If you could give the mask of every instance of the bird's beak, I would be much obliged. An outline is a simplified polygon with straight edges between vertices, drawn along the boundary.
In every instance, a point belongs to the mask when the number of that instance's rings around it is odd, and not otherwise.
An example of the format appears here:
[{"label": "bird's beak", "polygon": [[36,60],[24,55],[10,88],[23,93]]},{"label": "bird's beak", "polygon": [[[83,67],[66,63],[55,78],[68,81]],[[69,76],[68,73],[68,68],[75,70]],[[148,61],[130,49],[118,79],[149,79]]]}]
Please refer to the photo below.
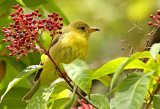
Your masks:
[{"label": "bird's beak", "polygon": [[100,31],[100,29],[94,27],[90,27],[88,30],[90,34],[91,33],[95,31]]}]

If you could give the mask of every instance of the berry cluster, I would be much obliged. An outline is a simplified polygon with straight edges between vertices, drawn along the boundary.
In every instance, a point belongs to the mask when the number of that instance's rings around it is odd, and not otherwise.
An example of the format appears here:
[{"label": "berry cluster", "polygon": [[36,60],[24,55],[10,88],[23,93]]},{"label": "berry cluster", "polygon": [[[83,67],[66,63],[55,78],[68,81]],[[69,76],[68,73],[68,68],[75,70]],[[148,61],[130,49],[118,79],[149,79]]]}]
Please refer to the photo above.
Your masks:
[{"label": "berry cluster", "polygon": [[150,16],[150,18],[152,18],[155,22],[156,20],[156,23],[148,22],[148,25],[158,25],[156,26],[160,25],[160,10],[157,10],[157,15],[155,17],[152,13]]},{"label": "berry cluster", "polygon": [[[50,18],[46,19],[40,19],[41,15],[38,9],[28,14],[24,14],[24,12],[22,8],[21,9],[17,3],[17,6],[13,6],[13,10],[14,8],[16,12],[11,13],[10,15],[12,18],[14,22],[15,23],[10,23],[10,25],[8,28],[4,27],[3,28],[2,32],[5,33],[5,39],[1,40],[4,42],[11,42],[10,45],[6,46],[6,48],[9,48],[12,53],[9,54],[9,56],[15,55],[19,55],[18,56],[17,60],[21,59],[22,56],[26,56],[28,52],[29,53],[37,51],[43,53],[44,53],[44,51],[43,47],[37,47],[36,45],[41,42],[39,42],[43,32],[47,30],[51,31],[50,32],[50,36],[54,37],[57,34],[62,34],[62,32],[60,31],[63,25],[64,24],[60,22],[64,19],[62,17],[58,17],[58,13],[54,13],[50,15],[47,16]],[[39,35],[37,34],[40,33]]]}]

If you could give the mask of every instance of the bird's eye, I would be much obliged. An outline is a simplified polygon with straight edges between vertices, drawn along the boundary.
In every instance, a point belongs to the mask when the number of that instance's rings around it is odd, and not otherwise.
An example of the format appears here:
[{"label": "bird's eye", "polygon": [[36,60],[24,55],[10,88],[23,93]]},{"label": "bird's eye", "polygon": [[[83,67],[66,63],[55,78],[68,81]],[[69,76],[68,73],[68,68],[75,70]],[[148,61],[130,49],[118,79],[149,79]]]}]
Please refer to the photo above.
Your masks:
[{"label": "bird's eye", "polygon": [[81,29],[84,30],[85,30],[85,27],[82,26]]}]

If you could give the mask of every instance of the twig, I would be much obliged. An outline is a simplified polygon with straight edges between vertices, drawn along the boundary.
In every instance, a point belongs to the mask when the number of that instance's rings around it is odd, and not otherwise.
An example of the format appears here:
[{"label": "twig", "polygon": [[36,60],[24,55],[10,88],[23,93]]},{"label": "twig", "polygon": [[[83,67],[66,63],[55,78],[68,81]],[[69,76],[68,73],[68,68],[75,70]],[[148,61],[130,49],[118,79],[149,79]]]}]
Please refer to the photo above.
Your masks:
[{"label": "twig", "polygon": [[152,101],[155,94],[157,94],[157,92],[158,92],[160,88],[160,83],[157,88],[151,96],[150,100],[145,109],[149,109],[150,106]]},{"label": "twig", "polygon": [[148,34],[149,36],[147,40],[146,45],[144,49],[144,51],[148,50],[149,45],[151,38],[158,29],[160,26],[159,25],[155,27],[154,27],[152,31]]}]

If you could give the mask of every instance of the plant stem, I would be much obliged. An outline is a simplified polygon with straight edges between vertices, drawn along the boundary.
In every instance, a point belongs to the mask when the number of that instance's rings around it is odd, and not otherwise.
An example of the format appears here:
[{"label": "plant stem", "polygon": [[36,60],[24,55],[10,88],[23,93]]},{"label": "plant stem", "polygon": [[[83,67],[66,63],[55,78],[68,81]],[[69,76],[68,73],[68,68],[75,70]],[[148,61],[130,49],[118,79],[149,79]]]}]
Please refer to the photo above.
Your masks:
[{"label": "plant stem", "polygon": [[55,66],[61,75],[63,79],[67,82],[69,86],[73,89],[73,85],[72,85],[64,74],[65,73],[62,73],[60,69],[56,64],[48,52],[48,55],[47,55]]},{"label": "plant stem", "polygon": [[149,45],[151,38],[158,29],[160,26],[159,25],[154,28],[153,29],[149,34],[149,36],[146,43],[144,50],[144,51],[148,50]]},{"label": "plant stem", "polygon": [[151,105],[151,103],[153,100],[154,95],[158,93],[156,92],[158,92],[160,88],[160,83],[157,88],[151,96],[150,100],[145,109],[149,109],[149,108]]}]

